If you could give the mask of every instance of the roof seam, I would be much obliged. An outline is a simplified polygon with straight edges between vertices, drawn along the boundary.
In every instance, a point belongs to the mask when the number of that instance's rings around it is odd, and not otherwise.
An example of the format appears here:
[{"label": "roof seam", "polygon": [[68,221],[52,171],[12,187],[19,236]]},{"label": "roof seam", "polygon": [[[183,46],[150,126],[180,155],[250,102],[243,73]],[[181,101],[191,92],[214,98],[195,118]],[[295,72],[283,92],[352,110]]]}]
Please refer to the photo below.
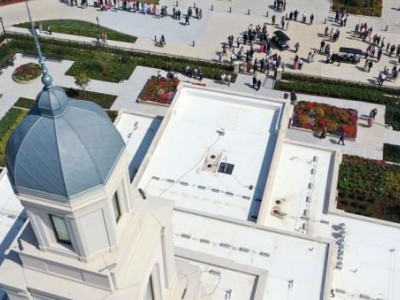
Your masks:
[{"label": "roof seam", "polygon": [[57,137],[58,137],[57,133],[56,124],[57,118],[54,118],[52,123],[55,137],[56,145],[55,145],[57,149],[57,155],[59,162],[62,179],[63,185],[65,191],[65,195],[69,198],[69,193],[66,186],[64,174],[64,170],[63,170],[61,162],[61,158],[58,141],[59,141]]},{"label": "roof seam", "polygon": [[[22,140],[22,141],[20,144],[17,152],[14,159],[13,172],[14,182],[15,186],[19,186],[18,185],[16,181],[17,177],[17,173],[16,164],[18,155],[19,155],[24,143],[25,142],[27,141],[27,137],[33,132],[32,129],[39,125],[37,125],[41,119],[40,120],[40,116],[34,123],[31,127],[27,132]],[[15,132],[15,130],[23,123],[19,123],[21,124],[15,129],[13,133]],[[26,117],[23,119],[26,120]]]},{"label": "roof seam", "polygon": [[[77,138],[81,143],[81,144],[86,150],[86,152],[90,155],[88,155],[95,169],[99,179],[100,179],[100,181],[103,185],[105,182],[106,178],[103,179],[100,171],[99,170],[97,163],[93,160],[92,154],[89,150],[87,146],[83,141],[78,133],[75,129],[67,119],[64,119],[64,120],[75,134]],[[97,114],[96,115],[97,117]]]}]

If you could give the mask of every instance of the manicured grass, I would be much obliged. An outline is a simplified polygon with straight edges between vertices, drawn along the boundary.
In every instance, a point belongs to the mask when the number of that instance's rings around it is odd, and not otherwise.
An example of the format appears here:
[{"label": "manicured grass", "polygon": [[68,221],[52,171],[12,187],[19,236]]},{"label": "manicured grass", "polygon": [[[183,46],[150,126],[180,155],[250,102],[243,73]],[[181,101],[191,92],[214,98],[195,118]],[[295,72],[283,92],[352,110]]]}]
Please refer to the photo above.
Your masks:
[{"label": "manicured grass", "polygon": [[337,80],[324,79],[315,77],[297,75],[286,73],[284,73],[283,80],[275,82],[274,89],[289,91],[293,89],[295,91],[301,93],[324,96],[329,97],[347,99],[386,105],[386,113],[385,117],[386,123],[391,125],[396,130],[400,130],[400,90],[369,85],[360,84]]},{"label": "manicured grass", "polygon": [[65,91],[68,97],[78,99],[94,102],[100,106],[104,109],[110,109],[110,108],[116,99],[117,97],[113,95],[104,94],[90,91],[83,91],[78,89],[61,87],[65,90]]},{"label": "manicured grass", "polygon": [[380,17],[382,14],[382,9],[383,5],[382,0],[333,0],[332,7],[333,10],[342,9],[351,14],[371,16],[376,16]]},{"label": "manicured grass", "polygon": [[386,161],[398,163],[400,163],[400,146],[396,145],[386,144],[384,144],[383,153],[383,159]]},{"label": "manicured grass", "polygon": [[11,108],[6,114],[0,121],[0,166],[4,166],[6,165],[5,158],[5,151],[7,142],[10,136],[13,131],[19,124],[21,122],[28,112],[28,111],[20,109],[15,108]]},{"label": "manicured grass", "polygon": [[34,105],[35,103],[35,100],[22,97],[20,97],[16,102],[13,107],[26,109],[30,110]]},{"label": "manicured grass", "polygon": [[367,159],[355,156],[343,155],[343,159],[339,169],[338,194],[338,199],[337,208],[348,212],[379,219],[400,223],[400,165],[387,164],[383,161]]},{"label": "manicured grass", "polygon": [[[104,27],[98,27],[97,24],[83,21],[75,20],[43,20],[36,23],[37,28],[41,23],[43,31],[47,31],[48,25],[50,25],[52,32],[83,36],[97,38],[99,33],[103,32],[107,32],[107,38],[110,40],[120,41],[132,43],[136,41],[137,38],[132,36],[121,33]],[[26,28],[31,28],[31,24],[28,22],[24,23],[21,23],[13,26],[19,27]]]},{"label": "manicured grass", "polygon": [[[233,73],[233,67],[201,61],[183,58],[171,57],[127,51],[119,49],[109,49],[105,47],[98,47],[90,45],[84,45],[73,42],[64,42],[42,38],[41,43],[42,51],[48,58],[65,59],[76,61],[66,74],[72,76],[79,74],[83,70],[92,79],[114,82],[118,82],[128,79],[136,67],[138,65],[179,72],[184,72],[185,67],[188,65],[194,68],[201,69],[205,77],[218,80],[222,74],[232,73],[232,82],[236,80],[237,75]],[[27,54],[35,54],[33,42],[30,38],[19,35],[7,35],[13,40],[5,46],[12,49],[16,52]],[[0,59],[2,57],[0,51]]]}]

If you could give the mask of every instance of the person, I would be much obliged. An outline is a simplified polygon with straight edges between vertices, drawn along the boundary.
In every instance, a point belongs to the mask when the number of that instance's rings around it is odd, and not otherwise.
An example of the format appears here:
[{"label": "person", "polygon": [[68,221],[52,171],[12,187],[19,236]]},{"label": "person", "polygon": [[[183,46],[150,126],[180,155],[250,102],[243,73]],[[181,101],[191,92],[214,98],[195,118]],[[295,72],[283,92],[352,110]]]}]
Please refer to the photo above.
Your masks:
[{"label": "person", "polygon": [[221,85],[223,85],[226,79],[226,74],[222,74],[221,77]]},{"label": "person", "polygon": [[311,63],[311,59],[312,53],[311,50],[308,54],[307,59],[307,63]]},{"label": "person", "polygon": [[229,88],[230,85],[231,79],[231,74],[228,74],[226,77],[226,80]]},{"label": "person", "polygon": [[380,72],[378,78],[378,85],[382,86],[384,81],[385,81],[387,77],[385,73],[386,72]]},{"label": "person", "polygon": [[295,90],[291,90],[290,92],[290,96],[291,104],[295,104],[297,100],[297,96],[295,92],[293,91]]},{"label": "person", "polygon": [[327,132],[327,128],[325,125],[322,129],[320,136],[320,139],[325,139],[326,137]]},{"label": "person", "polygon": [[53,34],[52,33],[50,25],[49,24],[47,30],[49,35]]},{"label": "person", "polygon": [[372,109],[370,113],[370,117],[372,117],[375,121],[375,118],[377,114],[377,108],[373,108],[375,109]]},{"label": "person", "polygon": [[161,35],[161,40],[164,46],[165,44],[166,46],[166,43],[164,35]]},{"label": "person", "polygon": [[345,145],[344,143],[345,133],[342,127],[339,129],[339,137],[338,144],[342,143],[343,147]]},{"label": "person", "polygon": [[298,41],[294,46],[295,48],[295,53],[297,53],[299,49],[300,45]]},{"label": "person", "polygon": [[313,23],[314,17],[313,12],[310,16],[310,20],[309,25],[312,25]]},{"label": "person", "polygon": [[325,40],[322,40],[320,44],[320,52],[323,53],[325,49],[325,43],[326,45]]},{"label": "person", "polygon": [[371,72],[370,71],[373,66],[373,63],[371,59],[370,61],[369,59],[367,72]]},{"label": "person", "polygon": [[261,82],[262,83],[260,79],[258,79],[257,84],[257,92],[260,88],[261,86]]},{"label": "person", "polygon": [[256,88],[257,81],[257,77],[255,76],[254,75],[252,79],[253,87],[254,88]]}]

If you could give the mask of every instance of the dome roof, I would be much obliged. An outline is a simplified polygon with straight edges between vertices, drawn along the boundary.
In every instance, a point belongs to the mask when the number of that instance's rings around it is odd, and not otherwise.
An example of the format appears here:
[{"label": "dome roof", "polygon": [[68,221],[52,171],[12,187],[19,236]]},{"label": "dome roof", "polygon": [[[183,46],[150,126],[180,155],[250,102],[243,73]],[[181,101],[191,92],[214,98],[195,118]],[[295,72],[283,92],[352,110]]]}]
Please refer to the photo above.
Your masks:
[{"label": "dome roof", "polygon": [[97,105],[91,102],[69,99],[62,89],[51,85],[51,79],[47,73],[42,78],[44,89],[38,94],[35,105],[24,120],[15,130],[9,139],[6,149],[6,161],[12,184],[17,192],[45,195],[55,198],[64,200],[104,184],[106,182],[125,146],[123,139],[104,111]]}]

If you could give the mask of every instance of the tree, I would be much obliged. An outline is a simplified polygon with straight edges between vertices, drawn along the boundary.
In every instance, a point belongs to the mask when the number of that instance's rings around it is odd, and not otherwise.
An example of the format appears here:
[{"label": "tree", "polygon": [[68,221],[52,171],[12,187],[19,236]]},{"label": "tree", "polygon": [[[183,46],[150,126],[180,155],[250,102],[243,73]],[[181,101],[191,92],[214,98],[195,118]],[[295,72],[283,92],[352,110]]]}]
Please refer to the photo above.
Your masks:
[{"label": "tree", "polygon": [[85,99],[86,94],[85,92],[88,85],[91,80],[85,72],[80,72],[74,77],[75,81],[75,83],[82,91],[83,89],[83,95]]}]

